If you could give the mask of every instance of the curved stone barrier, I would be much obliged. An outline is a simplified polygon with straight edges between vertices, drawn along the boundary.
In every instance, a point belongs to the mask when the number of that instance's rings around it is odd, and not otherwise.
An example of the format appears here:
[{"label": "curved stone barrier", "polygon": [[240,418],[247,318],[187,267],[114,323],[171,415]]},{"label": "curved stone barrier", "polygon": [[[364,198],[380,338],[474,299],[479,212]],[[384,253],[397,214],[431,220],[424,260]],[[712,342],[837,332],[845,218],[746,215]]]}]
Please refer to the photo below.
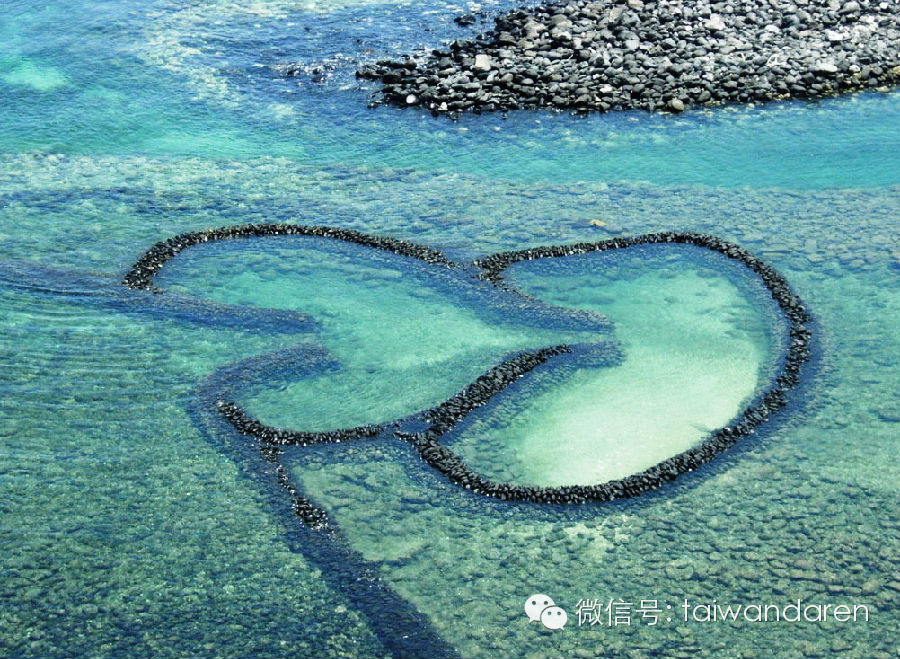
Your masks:
[{"label": "curved stone barrier", "polygon": [[305,236],[329,238],[362,245],[416,258],[431,264],[452,265],[450,261],[439,251],[407,241],[367,234],[344,228],[280,223],[236,225],[180,234],[155,244],[138,259],[125,275],[123,283],[126,287],[134,289],[153,289],[152,279],[165,263],[185,249],[200,244],[227,239],[272,236]]},{"label": "curved stone barrier", "polygon": [[[258,421],[232,401],[219,397],[215,403],[218,412],[237,432],[257,439],[263,458],[274,465],[280,483],[293,495],[295,511],[309,526],[326,527],[328,515],[298,494],[279,458],[281,446],[333,443],[376,437],[388,432],[413,446],[424,461],[453,482],[473,492],[503,500],[561,504],[607,501],[637,496],[676,479],[680,474],[695,470],[749,434],[787,404],[789,391],[798,384],[803,364],[809,360],[812,335],[809,325],[812,320],[801,299],[793,292],[784,277],[771,266],[739,246],[709,234],[664,232],[601,241],[541,247],[493,254],[473,262],[483,279],[512,293],[518,292],[503,280],[503,271],[516,262],[622,249],[642,245],[688,244],[717,252],[742,263],[762,281],[788,323],[788,339],[780,367],[769,388],[737,415],[731,425],[715,430],[696,446],[628,477],[599,484],[556,487],[535,487],[492,482],[470,469],[457,454],[439,441],[459,422],[519,378],[546,363],[566,356],[577,359],[572,346],[560,345],[519,353],[497,364],[447,401],[400,421],[321,432],[306,432],[275,428]],[[189,246],[217,240],[259,236],[303,235],[330,238],[393,252],[443,267],[464,267],[447,259],[441,252],[409,242],[332,227],[283,224],[254,225],[250,224],[182,234],[152,246],[127,273],[123,282],[127,287],[154,290],[153,277],[167,261]],[[428,427],[420,432],[406,432],[399,427],[410,418],[422,419]]]}]

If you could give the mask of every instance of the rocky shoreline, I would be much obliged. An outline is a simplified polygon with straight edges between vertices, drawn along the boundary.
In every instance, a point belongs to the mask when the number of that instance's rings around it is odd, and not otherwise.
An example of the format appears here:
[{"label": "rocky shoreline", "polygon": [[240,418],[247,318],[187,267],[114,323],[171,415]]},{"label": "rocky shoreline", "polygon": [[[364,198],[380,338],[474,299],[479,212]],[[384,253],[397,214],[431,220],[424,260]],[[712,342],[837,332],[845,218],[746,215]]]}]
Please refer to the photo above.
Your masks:
[{"label": "rocky shoreline", "polygon": [[514,10],[497,17],[493,28],[471,39],[453,41],[443,50],[360,66],[356,76],[381,82],[373,103],[426,108],[435,114],[547,108],[584,112],[634,109],[679,112],[695,106],[794,99],[815,99],[863,89],[886,90],[900,81],[900,7],[892,0],[577,0],[566,3],[544,3],[532,9]]}]

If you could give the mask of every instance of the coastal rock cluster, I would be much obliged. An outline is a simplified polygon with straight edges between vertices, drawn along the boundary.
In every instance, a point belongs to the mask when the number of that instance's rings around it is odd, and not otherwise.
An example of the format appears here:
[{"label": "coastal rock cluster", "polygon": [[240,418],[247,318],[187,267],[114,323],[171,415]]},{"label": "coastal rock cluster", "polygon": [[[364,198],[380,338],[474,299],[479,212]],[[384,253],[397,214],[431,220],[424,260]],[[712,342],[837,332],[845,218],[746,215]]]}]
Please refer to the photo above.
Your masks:
[{"label": "coastal rock cluster", "polygon": [[711,104],[821,98],[843,92],[894,85],[900,81],[900,12],[892,0],[603,0],[543,3],[532,9],[513,10],[496,18],[494,27],[470,40],[457,40],[421,58],[409,56],[360,66],[356,76],[379,81],[382,85],[375,103],[423,107],[436,114],[542,108],[567,109],[580,112],[636,109],[680,112],[690,107]]},{"label": "coastal rock cluster", "polygon": [[[749,434],[787,404],[787,392],[799,383],[802,365],[809,360],[812,333],[808,326],[812,318],[780,272],[746,250],[710,234],[663,232],[630,237],[497,253],[473,262],[483,279],[496,286],[510,289],[501,276],[508,267],[519,261],[561,257],[652,244],[689,244],[717,252],[741,262],[761,279],[789,324],[788,339],[780,370],[769,388],[739,413],[732,425],[714,431],[696,446],[631,476],[593,486],[534,487],[493,482],[472,471],[457,454],[439,441],[463,419],[525,374],[552,359],[573,352],[569,346],[561,345],[518,354],[496,365],[448,400],[419,414],[429,425],[424,431],[412,433],[397,431],[397,425],[369,425],[325,432],[298,432],[266,426],[229,400],[217,399],[216,410],[237,432],[257,439],[261,457],[274,468],[280,484],[291,494],[296,514],[312,528],[326,529],[329,525],[327,515],[299,493],[279,459],[281,446],[339,442],[377,436],[388,430],[414,447],[424,461],[453,482],[474,492],[503,500],[566,504],[629,498],[657,488],[681,474],[696,469]],[[248,224],[183,234],[153,245],[133,266],[122,283],[129,288],[153,289],[152,277],[166,262],[186,247],[214,240],[267,235],[312,235],[332,238],[383,249],[445,267],[459,267],[440,252],[414,243],[337,228],[283,224],[259,225]]]}]

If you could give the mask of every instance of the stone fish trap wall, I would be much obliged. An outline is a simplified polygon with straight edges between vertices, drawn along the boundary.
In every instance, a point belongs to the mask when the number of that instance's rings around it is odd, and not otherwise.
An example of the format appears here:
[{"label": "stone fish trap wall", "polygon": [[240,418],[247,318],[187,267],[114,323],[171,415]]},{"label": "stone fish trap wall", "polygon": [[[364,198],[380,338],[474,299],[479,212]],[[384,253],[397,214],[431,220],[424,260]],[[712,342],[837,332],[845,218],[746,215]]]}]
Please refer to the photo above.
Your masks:
[{"label": "stone fish trap wall", "polygon": [[[493,367],[447,401],[418,414],[428,423],[423,432],[401,432],[397,423],[367,425],[324,432],[305,432],[275,428],[258,421],[231,400],[217,399],[216,410],[237,432],[258,439],[261,458],[274,465],[279,481],[292,497],[296,514],[313,528],[327,528],[327,514],[298,493],[279,458],[280,447],[332,443],[375,437],[387,432],[409,443],[426,463],[465,489],[502,500],[560,504],[569,504],[629,498],[653,490],[685,473],[699,468],[749,434],[787,404],[789,391],[799,383],[802,366],[810,359],[811,318],[805,306],[778,271],[740,246],[709,234],[664,232],[601,241],[542,247],[493,254],[473,262],[480,277],[498,287],[515,292],[503,279],[503,272],[515,262],[629,248],[640,245],[688,244],[718,252],[741,263],[762,280],[788,324],[788,343],[772,385],[734,418],[733,424],[716,430],[695,446],[632,476],[599,484],[552,487],[536,487],[493,482],[470,470],[458,455],[439,441],[473,410],[483,405],[520,377],[549,361],[573,353],[570,346],[560,345],[518,354]],[[122,283],[129,288],[165,292],[154,287],[153,278],[166,262],[188,247],[212,241],[247,237],[304,235],[340,240],[411,257],[439,267],[462,268],[438,251],[405,241],[333,227],[286,224],[247,224],[182,234],[153,245],[127,272]]]}]

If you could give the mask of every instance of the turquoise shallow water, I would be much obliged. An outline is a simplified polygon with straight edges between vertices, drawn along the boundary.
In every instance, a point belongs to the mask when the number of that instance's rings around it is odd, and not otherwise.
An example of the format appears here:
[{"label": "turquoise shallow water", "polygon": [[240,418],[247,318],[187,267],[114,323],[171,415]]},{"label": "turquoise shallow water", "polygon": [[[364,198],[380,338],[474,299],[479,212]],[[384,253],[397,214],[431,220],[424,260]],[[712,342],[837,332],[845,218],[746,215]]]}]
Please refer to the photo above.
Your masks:
[{"label": "turquoise shallow water", "polygon": [[[185,231],[244,222],[283,221],[334,225],[426,243],[462,262],[495,251],[664,230],[707,231],[738,242],[779,268],[816,316],[816,361],[785,415],[699,473],[636,501],[562,509],[490,501],[449,484],[394,439],[292,450],[284,456],[293,478],[335,521],[342,540],[381,580],[389,607],[406,602],[450,649],[463,656],[614,657],[891,657],[898,637],[898,450],[900,139],[900,94],[876,93],[818,103],[691,112],[679,117],[630,114],[581,118],[545,113],[468,117],[455,124],[415,112],[367,108],[368,93],[353,80],[354,61],[463,34],[451,21],[458,8],[441,3],[109,2],[6,3],[0,19],[0,361],[0,653],[4,656],[200,656],[381,657],[398,653],[394,630],[341,579],[335,552],[316,550],[263,476],[245,473],[223,430],[197,413],[198,386],[227,363],[303,342],[326,347],[342,367],[271,382],[245,381],[242,402],[263,420],[304,430],[397,418],[444,399],[507,353],[567,341],[618,341],[625,361],[522,383],[529,396],[509,396],[485,410],[451,441],[474,467],[524,482],[559,483],[693,442],[765,382],[780,335],[768,300],[737,272],[691,255],[603,255],[580,265],[516,265],[509,279],[546,302],[603,311],[614,324],[611,332],[533,321],[531,306],[512,311],[490,295],[397,258],[354,248],[237,242],[189,250],[166,266],[160,280],[171,290],[224,304],[277,307],[310,313],[321,326],[282,332],[263,326],[227,327],[123,297],[116,283],[134,259],[156,241]],[[870,608],[869,622],[722,624],[682,621],[578,626],[577,602],[589,598],[742,603],[862,603]],[[533,592],[547,592],[570,613],[568,628],[552,634],[527,620],[521,605]],[[597,427],[633,428],[628,417],[670,431],[644,446],[605,445]],[[547,451],[546,438],[568,436],[592,459]],[[306,75],[283,79],[279,67],[296,63],[328,71],[323,85]],[[583,404],[617,393],[610,407]],[[650,407],[631,406],[651,387]],[[415,322],[422,309],[433,313],[427,327]]]},{"label": "turquoise shallow water", "polygon": [[614,322],[616,335],[622,340],[625,360],[607,369],[579,369],[565,383],[551,377],[548,383],[503,402],[484,419],[472,420],[456,446],[470,465],[490,464],[489,471],[497,480],[546,485],[591,484],[629,476],[693,446],[718,427],[726,426],[771,381],[784,345],[784,331],[767,290],[744,267],[695,247],[651,247],[629,249],[623,253],[587,255],[554,262],[523,262],[513,267],[509,280],[522,290],[566,307],[602,312]]}]

